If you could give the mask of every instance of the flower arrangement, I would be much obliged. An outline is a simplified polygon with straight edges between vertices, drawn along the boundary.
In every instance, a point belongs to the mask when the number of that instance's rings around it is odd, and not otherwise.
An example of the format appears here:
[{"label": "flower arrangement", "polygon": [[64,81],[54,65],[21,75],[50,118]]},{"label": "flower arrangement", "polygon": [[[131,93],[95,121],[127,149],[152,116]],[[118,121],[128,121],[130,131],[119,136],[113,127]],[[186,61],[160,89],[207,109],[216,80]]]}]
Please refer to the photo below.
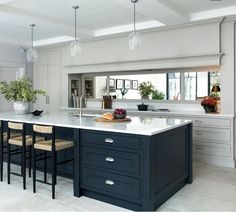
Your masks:
[{"label": "flower arrangement", "polygon": [[215,99],[211,97],[205,97],[201,102],[201,106],[203,106],[203,109],[204,107],[206,113],[215,112],[216,112],[216,105],[217,103]]}]

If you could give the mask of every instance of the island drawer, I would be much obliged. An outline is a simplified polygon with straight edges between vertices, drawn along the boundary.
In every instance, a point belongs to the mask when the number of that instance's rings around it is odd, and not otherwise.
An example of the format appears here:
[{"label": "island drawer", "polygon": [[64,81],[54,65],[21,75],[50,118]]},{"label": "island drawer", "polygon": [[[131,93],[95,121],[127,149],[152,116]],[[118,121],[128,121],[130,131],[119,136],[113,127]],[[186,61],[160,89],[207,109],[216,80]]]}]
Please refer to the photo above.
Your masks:
[{"label": "island drawer", "polygon": [[231,146],[227,144],[215,144],[199,141],[195,141],[193,147],[193,152],[197,153],[213,155],[218,156],[225,157],[229,158],[231,155]]},{"label": "island drawer", "polygon": [[216,128],[210,128],[204,127],[206,128],[200,127],[195,127],[193,130],[193,139],[209,140],[213,141],[217,141],[229,143],[231,138],[230,129]]},{"label": "island drawer", "polygon": [[89,165],[94,166],[99,168],[99,167],[111,170],[123,172],[133,174],[139,174],[140,170],[140,156],[141,155],[132,153],[117,151],[113,151],[109,149],[91,147],[87,146],[83,146],[82,159],[82,163],[85,165]]},{"label": "island drawer", "polygon": [[99,193],[108,195],[121,198],[123,199],[126,198],[130,199],[139,200],[140,198],[140,182],[138,178],[133,178],[115,174],[109,172],[109,173],[93,169],[83,168],[82,177],[82,187],[88,189],[99,192]]},{"label": "island drawer", "polygon": [[139,138],[140,137],[127,134],[120,134],[108,132],[101,132],[97,131],[83,130],[81,136],[82,134],[82,143],[87,145],[91,144],[96,145],[107,146],[105,147],[121,148],[135,150],[139,150],[140,146],[140,143]]}]

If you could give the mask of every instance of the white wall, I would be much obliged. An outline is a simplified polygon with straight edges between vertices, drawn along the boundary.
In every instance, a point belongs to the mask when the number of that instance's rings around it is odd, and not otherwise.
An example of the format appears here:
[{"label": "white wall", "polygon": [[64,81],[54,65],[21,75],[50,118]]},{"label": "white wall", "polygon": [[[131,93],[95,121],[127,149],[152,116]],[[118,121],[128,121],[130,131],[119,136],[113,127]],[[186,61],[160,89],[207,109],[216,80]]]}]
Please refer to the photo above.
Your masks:
[{"label": "white wall", "polygon": [[[31,78],[33,71],[27,66],[26,61],[26,56],[20,50],[20,46],[9,45],[4,43],[0,43],[0,81],[6,80],[7,81],[15,80],[18,72],[20,73],[23,69]],[[13,109],[13,105],[12,103],[8,103],[1,95],[0,97],[0,110],[9,110]]]},{"label": "white wall", "polygon": [[68,47],[65,47],[63,51],[63,66],[79,65],[104,64],[119,62],[127,62],[131,61],[157,59],[181,57],[186,56],[206,55],[220,52],[219,51],[219,21],[211,23],[192,25],[182,27],[156,31],[146,33],[142,33],[142,46],[134,51],[129,50],[127,35],[125,35],[109,38],[103,38],[89,42],[83,43],[83,54],[79,57],[70,57]]},{"label": "white wall", "polygon": [[[78,57],[71,57],[69,53],[69,45],[58,46],[61,53],[61,74],[60,83],[61,107],[68,107],[68,74],[78,73],[127,71],[129,74],[132,70],[145,69],[166,69],[192,67],[203,67],[213,71],[219,69],[220,61],[220,36],[219,32],[221,19],[217,19],[207,22],[195,23],[195,24],[169,28],[164,28],[159,30],[141,33],[143,42],[141,47],[135,51],[129,50],[127,42],[127,35],[125,34],[103,38],[100,38],[84,42],[82,55]],[[222,59],[222,65],[221,69],[222,75],[222,83],[221,87],[222,93],[222,113],[227,114],[234,114],[234,93],[231,92],[234,87],[234,34],[233,21],[226,19],[222,25],[222,53],[225,53]],[[200,103],[191,104],[191,109],[188,104],[185,109],[202,110]],[[180,108],[185,105],[180,103],[180,107],[176,104],[172,104],[174,108]],[[50,51],[50,48],[43,48],[44,51]],[[100,107],[100,103],[94,103],[94,105]],[[163,106],[163,104],[156,104],[156,107]],[[132,103],[126,105],[131,107]],[[134,103],[132,107],[136,107]]]}]

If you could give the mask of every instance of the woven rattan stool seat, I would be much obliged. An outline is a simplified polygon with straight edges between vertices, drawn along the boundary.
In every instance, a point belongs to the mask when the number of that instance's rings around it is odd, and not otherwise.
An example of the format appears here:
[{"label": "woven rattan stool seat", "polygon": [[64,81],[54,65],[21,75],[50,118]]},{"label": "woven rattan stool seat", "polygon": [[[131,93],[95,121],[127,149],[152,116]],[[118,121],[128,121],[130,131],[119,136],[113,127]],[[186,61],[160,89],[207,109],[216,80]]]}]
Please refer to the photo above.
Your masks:
[{"label": "woven rattan stool seat", "polygon": [[[59,139],[55,139],[55,151],[58,151],[70,148],[74,146],[74,142],[72,141],[63,140]],[[44,141],[36,142],[34,145],[34,149],[36,149],[48,151],[52,151],[52,140],[46,140],[48,141]]]},{"label": "woven rattan stool seat", "polygon": [[[23,146],[23,137],[21,136],[17,137],[14,137],[10,139],[9,139],[8,143],[9,141],[9,144],[20,146]],[[25,136],[26,140],[26,146],[29,146],[33,144],[32,137],[33,136],[27,135]],[[36,140],[36,142],[44,141],[46,140],[42,137],[37,137]]]}]

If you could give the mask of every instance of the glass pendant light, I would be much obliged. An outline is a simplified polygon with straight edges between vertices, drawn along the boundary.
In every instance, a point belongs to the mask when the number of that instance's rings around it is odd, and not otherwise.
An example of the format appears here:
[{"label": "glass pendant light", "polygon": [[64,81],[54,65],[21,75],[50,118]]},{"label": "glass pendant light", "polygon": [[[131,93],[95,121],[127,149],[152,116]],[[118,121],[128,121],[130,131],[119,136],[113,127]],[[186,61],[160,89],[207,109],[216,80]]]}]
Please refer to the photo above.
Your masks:
[{"label": "glass pendant light", "polygon": [[36,62],[38,58],[38,53],[36,49],[35,49],[33,45],[34,37],[34,27],[37,25],[33,24],[30,24],[31,30],[31,46],[27,51],[27,58],[28,62]]},{"label": "glass pendant light", "polygon": [[140,46],[142,42],[140,34],[136,31],[136,2],[137,4],[138,0],[131,0],[131,1],[134,5],[134,30],[133,32],[129,34],[128,39],[129,48],[132,50],[134,50],[139,46]]},{"label": "glass pendant light", "polygon": [[79,6],[73,6],[73,8],[75,11],[75,40],[71,43],[70,48],[71,56],[77,56],[81,54],[82,50],[81,44],[78,39],[77,36],[77,11],[79,8]]}]

